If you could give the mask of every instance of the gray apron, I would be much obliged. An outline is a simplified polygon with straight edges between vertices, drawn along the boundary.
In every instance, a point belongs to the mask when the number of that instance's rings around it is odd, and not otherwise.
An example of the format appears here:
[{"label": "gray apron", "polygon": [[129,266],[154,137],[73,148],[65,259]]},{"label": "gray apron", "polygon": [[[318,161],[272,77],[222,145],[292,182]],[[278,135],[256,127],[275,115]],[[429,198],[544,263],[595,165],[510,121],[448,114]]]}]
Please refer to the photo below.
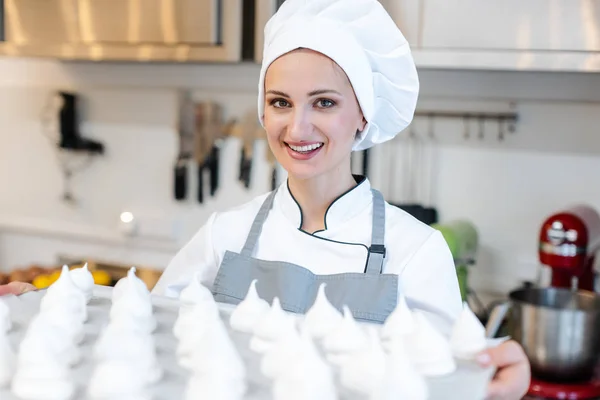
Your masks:
[{"label": "gray apron", "polygon": [[364,273],[356,273],[352,272],[327,275],[317,275],[305,268],[288,262],[260,260],[252,257],[254,249],[260,235],[263,225],[272,206],[276,191],[271,192],[264,202],[255,218],[241,253],[226,251],[214,283],[213,292],[216,301],[233,304],[237,304],[244,299],[253,280],[257,279],[257,291],[260,297],[271,303],[274,297],[278,297],[284,310],[296,313],[305,313],[313,304],[321,283],[327,283],[325,290],[328,299],[339,311],[345,304],[350,309],[355,319],[372,322],[383,323],[396,306],[398,293],[398,276],[394,274],[383,274],[382,270],[386,250],[384,245],[385,225],[385,203],[380,192],[372,188],[373,206],[372,243],[370,247]]}]

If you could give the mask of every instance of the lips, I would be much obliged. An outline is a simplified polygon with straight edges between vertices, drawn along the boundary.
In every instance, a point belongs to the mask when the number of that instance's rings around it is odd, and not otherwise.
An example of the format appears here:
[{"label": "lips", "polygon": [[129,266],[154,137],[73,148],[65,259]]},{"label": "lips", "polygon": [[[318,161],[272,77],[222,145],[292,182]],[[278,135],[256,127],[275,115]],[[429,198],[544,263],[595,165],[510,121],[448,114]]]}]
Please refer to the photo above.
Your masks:
[{"label": "lips", "polygon": [[285,142],[288,153],[293,158],[297,160],[307,160],[315,156],[323,147],[325,143],[318,142],[306,144],[294,144]]}]

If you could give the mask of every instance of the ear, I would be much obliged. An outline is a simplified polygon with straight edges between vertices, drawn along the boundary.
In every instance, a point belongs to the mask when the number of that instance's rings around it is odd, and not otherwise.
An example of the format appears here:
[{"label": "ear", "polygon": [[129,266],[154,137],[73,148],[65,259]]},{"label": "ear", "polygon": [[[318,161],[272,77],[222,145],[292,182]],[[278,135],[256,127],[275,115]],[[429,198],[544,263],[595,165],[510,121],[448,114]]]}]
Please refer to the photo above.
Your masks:
[{"label": "ear", "polygon": [[358,131],[361,132],[365,129],[367,122],[365,118],[363,116],[359,125]]}]

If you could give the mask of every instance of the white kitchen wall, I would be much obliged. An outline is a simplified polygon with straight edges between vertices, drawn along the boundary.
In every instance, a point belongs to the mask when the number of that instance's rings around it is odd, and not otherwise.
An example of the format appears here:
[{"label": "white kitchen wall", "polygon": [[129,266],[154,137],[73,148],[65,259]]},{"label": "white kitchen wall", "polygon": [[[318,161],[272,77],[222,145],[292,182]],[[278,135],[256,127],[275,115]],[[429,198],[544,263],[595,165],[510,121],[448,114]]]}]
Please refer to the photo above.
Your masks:
[{"label": "white kitchen wall", "polygon": [[[213,99],[223,104],[228,118],[236,118],[254,109],[258,65],[156,65],[61,63],[49,60],[0,59],[0,269],[7,270],[32,263],[53,263],[60,256],[79,257],[164,268],[179,247],[202,225],[211,212],[239,204],[269,189],[270,171],[264,160],[264,143],[258,143],[251,190],[246,190],[236,180],[240,144],[231,138],[224,148],[219,194],[201,206],[192,199],[178,204],[172,197],[172,165],[176,153],[175,118],[175,89],[192,88],[196,99]],[[488,122],[481,140],[476,121],[469,121],[469,139],[465,139],[464,121],[417,119],[413,126],[425,154],[434,154],[430,175],[421,170],[418,200],[429,201],[438,208],[442,221],[457,218],[470,218],[480,230],[481,246],[478,263],[470,278],[475,289],[487,292],[506,291],[524,279],[534,279],[537,269],[537,237],[540,224],[547,215],[574,202],[584,202],[600,209],[600,75],[590,75],[421,70],[422,93],[419,105],[420,110],[506,111],[512,107],[520,114],[516,132],[499,141],[496,124]],[[51,127],[41,121],[42,111],[52,92],[59,89],[76,91],[82,96],[82,135],[104,142],[108,153],[95,159],[73,178],[72,189],[78,204],[68,205],[61,201],[63,182],[56,153],[46,135]],[[372,180],[375,187],[380,188],[390,201],[407,201],[405,152],[407,148],[405,133],[393,143],[373,150]],[[125,210],[133,212],[139,220],[140,237],[129,238],[118,231],[118,215]],[[69,161],[84,165],[86,158],[74,158]],[[393,153],[394,165],[387,164]]]}]

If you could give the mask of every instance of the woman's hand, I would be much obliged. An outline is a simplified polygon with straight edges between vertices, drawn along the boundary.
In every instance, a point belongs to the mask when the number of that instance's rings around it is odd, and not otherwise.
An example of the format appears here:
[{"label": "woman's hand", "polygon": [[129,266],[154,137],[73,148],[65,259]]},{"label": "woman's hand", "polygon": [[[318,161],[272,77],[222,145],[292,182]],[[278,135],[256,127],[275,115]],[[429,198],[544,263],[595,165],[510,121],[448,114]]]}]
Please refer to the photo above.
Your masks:
[{"label": "woman's hand", "polygon": [[488,389],[488,395],[487,400],[520,400],[526,393],[529,387],[531,375],[529,362],[521,346],[516,342],[511,340],[503,343],[482,353],[478,357],[479,363],[483,366],[496,366],[498,370]]},{"label": "woman's hand", "polygon": [[5,295],[19,295],[31,291],[36,290],[36,287],[28,283],[22,282],[12,282],[4,285],[0,285],[0,296]]}]

